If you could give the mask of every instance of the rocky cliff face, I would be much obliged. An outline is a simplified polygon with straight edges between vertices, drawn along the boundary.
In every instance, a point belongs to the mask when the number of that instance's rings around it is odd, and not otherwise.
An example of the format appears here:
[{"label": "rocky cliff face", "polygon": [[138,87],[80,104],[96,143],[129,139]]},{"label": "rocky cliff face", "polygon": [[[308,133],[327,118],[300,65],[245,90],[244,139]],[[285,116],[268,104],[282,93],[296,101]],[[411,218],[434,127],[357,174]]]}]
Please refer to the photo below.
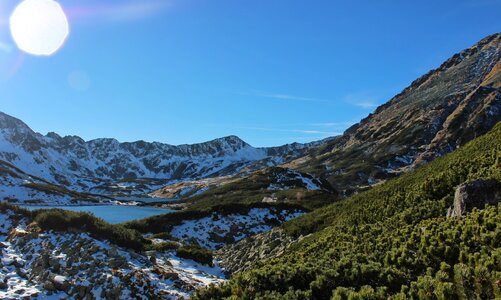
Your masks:
[{"label": "rocky cliff face", "polygon": [[309,158],[296,161],[292,165],[303,170],[309,171],[328,179],[338,190],[349,194],[381,181],[454,150],[468,141],[486,132],[501,120],[501,34],[495,34],[484,39],[472,47],[454,55],[440,66],[415,81],[411,85],[359,123],[348,129],[342,136],[326,145]]},{"label": "rocky cliff face", "polygon": [[76,136],[61,137],[55,133],[50,133],[44,136],[33,131],[22,121],[0,112],[0,160],[10,163],[28,174],[39,177],[47,181],[68,187],[78,191],[90,191],[98,193],[146,193],[169,182],[228,175],[283,163],[305,154],[314,144],[293,144],[270,148],[254,148],[234,135],[199,144],[174,146],[155,142],[151,143],[141,141],[130,143],[121,143],[113,139],[101,139],[86,141]]}]

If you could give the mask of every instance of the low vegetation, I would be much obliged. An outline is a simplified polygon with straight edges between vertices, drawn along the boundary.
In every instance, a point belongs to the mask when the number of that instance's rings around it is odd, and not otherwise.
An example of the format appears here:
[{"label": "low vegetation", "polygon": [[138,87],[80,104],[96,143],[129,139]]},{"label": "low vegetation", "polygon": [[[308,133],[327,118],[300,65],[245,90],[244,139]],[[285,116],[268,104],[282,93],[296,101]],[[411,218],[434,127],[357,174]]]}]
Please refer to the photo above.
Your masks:
[{"label": "low vegetation", "polygon": [[5,213],[8,211],[11,211],[22,216],[29,217],[27,218],[32,218],[33,212],[30,211],[16,205],[11,204],[7,202],[0,202],[0,212]]},{"label": "low vegetation", "polygon": [[196,292],[195,299],[386,299],[490,299],[501,298],[501,206],[491,206],[481,211],[475,210],[462,218],[447,219],[445,215],[448,207],[452,205],[455,188],[467,180],[494,178],[501,181],[501,124],[498,124],[491,132],[462,147],[453,153],[437,160],[413,172],[387,182],[368,191],[319,209],[284,224],[284,228],[288,234],[296,237],[309,235],[300,242],[292,246],[286,254],[276,259],[259,263],[253,269],[236,275],[228,283],[218,287],[213,286]]},{"label": "low vegetation", "polygon": [[[261,203],[265,197],[270,197],[273,193],[278,203],[284,203],[297,205],[307,210],[312,210],[332,203],[338,199],[338,194],[327,181],[321,180],[322,190],[305,190],[304,183],[300,180],[286,180],[280,183],[288,187],[288,189],[275,191],[269,189],[270,185],[276,182],[277,178],[281,177],[286,173],[286,169],[275,167],[256,172],[249,176],[211,189],[197,196],[189,198],[186,202],[191,210],[208,210],[215,205],[234,205],[238,204],[251,205]],[[302,174],[303,176],[307,177],[310,175]]]},{"label": "low vegetation", "polygon": [[14,212],[18,215],[27,218],[31,221],[33,221],[43,230],[51,230],[63,232],[86,232],[95,238],[108,240],[116,245],[131,249],[141,251],[151,248],[151,242],[143,237],[138,231],[120,225],[110,224],[99,218],[89,213],[68,211],[60,209],[47,209],[32,211],[27,210],[18,206],[4,202],[0,202],[0,212],[4,213],[8,211]]},{"label": "low vegetation", "polygon": [[34,212],[34,220],[43,230],[51,230],[67,232],[75,231],[80,232],[87,232],[92,236],[99,239],[104,239],[108,240],[116,245],[136,250],[144,250],[148,242],[140,233],[135,230],[127,228],[121,225],[116,225],[110,224],[101,219],[94,216],[92,214],[80,212],[73,212],[60,209],[52,209],[48,210],[40,210]]},{"label": "low vegetation", "polygon": [[153,244],[149,245],[147,249],[149,250],[158,251],[162,251],[177,250],[180,246],[180,244],[176,242],[172,241],[165,241],[167,242],[156,243],[158,244]]},{"label": "low vegetation", "polygon": [[211,251],[196,245],[184,245],[180,247],[176,250],[176,255],[182,258],[189,259],[193,260],[202,264],[205,264],[210,266],[213,267],[213,258],[212,253]]}]

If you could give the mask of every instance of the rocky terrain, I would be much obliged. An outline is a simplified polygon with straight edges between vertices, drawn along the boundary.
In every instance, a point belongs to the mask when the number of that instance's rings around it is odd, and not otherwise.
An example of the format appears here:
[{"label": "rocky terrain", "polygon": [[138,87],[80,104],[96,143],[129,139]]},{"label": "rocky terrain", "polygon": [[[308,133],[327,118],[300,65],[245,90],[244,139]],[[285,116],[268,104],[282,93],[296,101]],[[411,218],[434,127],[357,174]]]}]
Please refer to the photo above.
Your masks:
[{"label": "rocky terrain", "polygon": [[195,288],[224,281],[222,270],[216,265],[212,267],[175,256],[175,251],[152,251],[141,253],[119,247],[105,240],[97,240],[84,233],[58,233],[50,231],[42,231],[34,224],[30,224],[27,218],[8,209],[0,212],[0,248],[1,254],[0,271],[0,299],[32,298],[47,299],[59,299],[64,298],[79,299],[177,299],[188,297]]},{"label": "rocky terrain", "polygon": [[259,234],[233,244],[226,245],[215,252],[215,256],[221,266],[228,274],[232,274],[247,270],[254,266],[256,263],[278,257],[283,254],[293,244],[302,240],[304,237],[295,238],[285,233],[283,229],[278,227],[269,231]]},{"label": "rocky terrain", "polygon": [[454,55],[438,68],[429,72],[416,80],[408,87],[359,123],[351,127],[340,137],[326,144],[309,156],[292,162],[289,166],[328,179],[334,187],[345,195],[362,190],[454,150],[470,140],[486,132],[501,120],[501,34],[494,34],[482,40],[472,47]]},{"label": "rocky terrain", "polygon": [[173,227],[170,233],[174,237],[184,242],[194,242],[208,249],[214,250],[228,244],[234,243],[245,238],[253,236],[260,233],[269,231],[274,227],[299,216],[306,212],[298,209],[293,210],[270,208],[251,208],[248,213],[242,214],[237,213],[225,215],[221,215],[215,212],[209,217],[183,221],[182,223]]},{"label": "rocky terrain", "polygon": [[491,179],[489,180],[477,180],[463,183],[456,188],[454,199],[454,205],[450,207],[447,213],[447,217],[460,217],[470,212],[475,208],[480,209],[484,209],[486,205],[495,205],[501,201],[501,183],[495,179]]}]

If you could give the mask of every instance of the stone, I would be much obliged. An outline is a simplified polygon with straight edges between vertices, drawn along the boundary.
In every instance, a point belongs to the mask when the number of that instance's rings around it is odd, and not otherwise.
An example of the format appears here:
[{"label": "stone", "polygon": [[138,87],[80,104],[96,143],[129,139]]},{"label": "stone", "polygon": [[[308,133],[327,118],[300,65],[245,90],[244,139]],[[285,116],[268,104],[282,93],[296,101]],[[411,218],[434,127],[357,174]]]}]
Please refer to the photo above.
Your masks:
[{"label": "stone", "polygon": [[28,276],[26,272],[22,269],[18,267],[16,267],[16,271],[17,275],[21,277],[21,278],[28,279]]},{"label": "stone", "polygon": [[84,298],[86,296],[87,292],[87,287],[83,286],[79,286],[78,289],[78,295],[80,298]]},{"label": "stone", "polygon": [[54,274],[50,276],[50,282],[52,282],[55,288],[56,289],[62,291],[66,291],[70,290],[71,286],[70,282],[69,281],[66,277]]},{"label": "stone", "polygon": [[24,266],[24,262],[20,260],[15,259],[12,261],[12,265],[16,267],[16,268],[20,268]]},{"label": "stone", "polygon": [[109,266],[114,269],[120,268],[124,266],[127,262],[125,258],[121,257],[117,257],[109,260]]},{"label": "stone", "polygon": [[60,263],[58,259],[54,258],[50,258],[49,261],[49,265],[52,270],[52,271],[57,272],[59,272],[61,265],[60,267]]},{"label": "stone", "polygon": [[111,247],[108,251],[108,255],[111,257],[115,257],[118,256],[118,251],[115,247]]},{"label": "stone", "polygon": [[56,289],[53,282],[48,280],[43,284],[43,288],[49,291],[56,291]]},{"label": "stone", "polygon": [[447,217],[460,217],[468,212],[472,212],[473,208],[483,209],[488,204],[496,204],[501,202],[501,183],[494,179],[485,180],[481,179],[472,181],[466,182],[458,186],[455,192],[454,203],[453,207],[450,207],[447,213]]}]

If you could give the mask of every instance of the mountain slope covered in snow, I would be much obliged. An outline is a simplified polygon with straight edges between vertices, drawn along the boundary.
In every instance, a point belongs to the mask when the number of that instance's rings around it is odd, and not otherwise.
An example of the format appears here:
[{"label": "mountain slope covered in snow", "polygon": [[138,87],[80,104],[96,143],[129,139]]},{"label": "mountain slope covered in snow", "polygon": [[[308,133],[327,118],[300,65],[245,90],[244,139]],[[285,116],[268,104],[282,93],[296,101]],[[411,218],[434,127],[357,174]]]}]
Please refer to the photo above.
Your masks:
[{"label": "mountain slope covered in snow", "polygon": [[[147,193],[168,183],[212,177],[231,175],[241,172],[250,172],[258,169],[283,163],[304,155],[312,147],[320,143],[302,144],[293,144],[269,148],[254,148],[234,135],[199,144],[174,146],[155,142],[151,143],[141,141],[130,143],[121,143],[113,139],[98,139],[87,142],[76,136],[62,137],[52,132],[44,136],[31,130],[24,122],[0,112],[0,160],[10,164],[30,175],[73,190],[103,194],[118,194]],[[9,173],[1,171],[2,180],[14,185]],[[14,194],[1,191],[3,198],[15,196]],[[20,192],[17,196],[24,197],[26,193]]]}]

